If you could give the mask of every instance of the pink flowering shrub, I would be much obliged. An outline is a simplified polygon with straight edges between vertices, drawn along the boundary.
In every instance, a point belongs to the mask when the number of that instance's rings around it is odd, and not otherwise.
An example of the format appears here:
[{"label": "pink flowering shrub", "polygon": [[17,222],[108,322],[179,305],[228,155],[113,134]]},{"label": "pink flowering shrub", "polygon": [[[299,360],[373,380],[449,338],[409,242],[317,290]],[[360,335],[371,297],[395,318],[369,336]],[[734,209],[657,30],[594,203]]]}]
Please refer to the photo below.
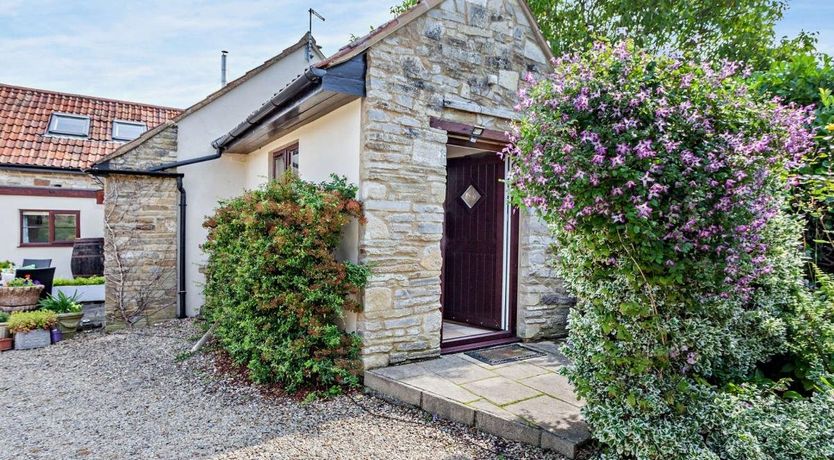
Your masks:
[{"label": "pink flowering shrub", "polygon": [[[792,331],[786,318],[796,306],[797,291],[801,289],[801,263],[796,248],[799,226],[782,212],[789,175],[813,146],[810,110],[757,99],[748,91],[737,64],[712,65],[646,55],[621,44],[615,47],[600,44],[587,53],[567,55],[555,61],[553,73],[523,91],[519,108],[524,115],[505,154],[511,156],[511,183],[516,201],[538,213],[553,229],[559,272],[580,301],[570,318],[570,339],[566,350],[574,364],[567,372],[579,395],[588,402],[583,414],[610,458],[768,458],[791,452],[771,453],[761,439],[734,431],[752,417],[743,409],[756,391],[745,387],[745,398],[734,398],[723,389],[749,379],[758,365],[789,351]],[[834,423],[825,421],[799,443],[810,449],[834,452]],[[729,403],[741,408],[731,424],[722,412]],[[832,397],[821,397],[828,409],[834,408]],[[793,451],[790,458],[807,458]],[[746,456],[764,451],[763,457]]]}]

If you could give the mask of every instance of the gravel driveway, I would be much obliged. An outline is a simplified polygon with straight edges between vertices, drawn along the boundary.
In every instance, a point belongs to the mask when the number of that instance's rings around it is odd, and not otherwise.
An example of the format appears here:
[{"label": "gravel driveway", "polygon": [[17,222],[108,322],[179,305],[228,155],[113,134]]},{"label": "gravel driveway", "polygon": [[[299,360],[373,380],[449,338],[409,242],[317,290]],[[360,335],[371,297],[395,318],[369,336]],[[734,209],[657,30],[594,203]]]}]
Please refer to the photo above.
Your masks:
[{"label": "gravel driveway", "polygon": [[191,346],[199,333],[190,321],[176,321],[131,333],[93,334],[39,350],[0,353],[0,397],[2,412],[0,435],[0,458],[71,458],[88,459],[149,458],[180,459],[203,458],[224,459],[287,458],[404,459],[535,458],[562,459],[558,455],[486,435],[463,425],[432,419],[417,410],[391,405],[375,397],[358,394],[305,405],[290,398],[265,396],[255,388],[232,381],[215,373],[213,359],[206,353],[183,360],[176,358]]}]

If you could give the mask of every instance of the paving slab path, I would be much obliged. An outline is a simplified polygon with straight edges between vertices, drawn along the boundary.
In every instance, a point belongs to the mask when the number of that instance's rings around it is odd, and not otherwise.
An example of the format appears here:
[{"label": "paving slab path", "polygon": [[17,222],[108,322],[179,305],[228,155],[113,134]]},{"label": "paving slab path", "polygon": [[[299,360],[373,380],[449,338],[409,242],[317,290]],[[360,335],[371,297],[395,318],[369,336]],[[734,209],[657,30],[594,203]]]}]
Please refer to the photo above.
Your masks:
[{"label": "paving slab path", "polygon": [[366,386],[390,398],[418,407],[441,417],[476,427],[487,432],[513,440],[557,451],[571,458],[575,458],[584,444],[590,439],[590,433],[580,414],[583,403],[576,396],[571,385],[558,371],[569,362],[562,354],[557,343],[541,342],[523,345],[544,355],[523,360],[496,365],[488,364],[462,353],[446,355],[436,359],[366,371],[365,380]]},{"label": "paving slab path", "polygon": [[563,459],[560,455],[484,433],[466,425],[433,418],[421,410],[391,404],[379,398],[359,393],[306,405],[292,398],[267,396],[260,389],[234,381],[216,372],[213,356],[204,353],[184,360],[183,355],[201,334],[191,321],[172,321],[159,326],[126,333],[89,335],[37,350],[0,353],[0,404],[3,426],[0,430],[0,459],[135,459],[419,459],[442,460],[481,459]]}]

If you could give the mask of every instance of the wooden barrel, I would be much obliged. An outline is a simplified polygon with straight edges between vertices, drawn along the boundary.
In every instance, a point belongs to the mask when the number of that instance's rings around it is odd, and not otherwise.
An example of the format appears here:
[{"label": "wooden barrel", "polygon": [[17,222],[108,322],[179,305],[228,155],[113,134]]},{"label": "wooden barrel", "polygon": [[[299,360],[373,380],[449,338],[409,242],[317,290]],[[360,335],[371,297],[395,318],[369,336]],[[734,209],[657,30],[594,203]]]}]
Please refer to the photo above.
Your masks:
[{"label": "wooden barrel", "polygon": [[74,277],[91,276],[100,276],[104,274],[104,238],[82,238],[74,240],[71,262],[71,270]]}]

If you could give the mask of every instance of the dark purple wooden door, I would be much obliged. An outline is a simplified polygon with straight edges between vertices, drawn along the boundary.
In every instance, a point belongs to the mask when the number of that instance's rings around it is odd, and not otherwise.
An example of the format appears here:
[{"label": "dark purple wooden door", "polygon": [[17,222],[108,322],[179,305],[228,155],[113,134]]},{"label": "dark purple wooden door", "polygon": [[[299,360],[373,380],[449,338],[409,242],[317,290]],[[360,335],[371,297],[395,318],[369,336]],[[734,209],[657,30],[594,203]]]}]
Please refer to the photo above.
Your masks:
[{"label": "dark purple wooden door", "polygon": [[443,274],[443,316],[447,319],[500,330],[502,321],[502,270],[504,218],[503,208],[504,204],[504,162],[492,153],[484,156],[448,159],[447,191],[445,205],[444,259]]}]

